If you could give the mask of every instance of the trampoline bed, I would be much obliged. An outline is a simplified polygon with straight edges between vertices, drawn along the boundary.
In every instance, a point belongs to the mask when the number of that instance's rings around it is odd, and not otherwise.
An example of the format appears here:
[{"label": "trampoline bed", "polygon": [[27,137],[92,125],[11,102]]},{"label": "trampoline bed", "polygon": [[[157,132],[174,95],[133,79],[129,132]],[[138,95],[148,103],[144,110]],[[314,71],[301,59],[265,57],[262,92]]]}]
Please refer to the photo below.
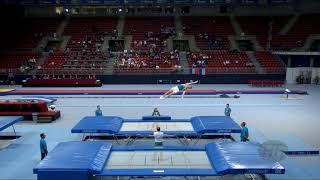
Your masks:
[{"label": "trampoline bed", "polygon": [[119,136],[124,137],[128,140],[126,144],[131,144],[139,137],[147,137],[152,135],[158,125],[166,136],[173,137],[177,137],[183,145],[188,142],[181,139],[185,139],[188,137],[192,137],[196,139],[200,139],[203,135],[216,134],[223,134],[240,133],[241,129],[239,125],[230,117],[224,116],[198,116],[187,119],[165,120],[144,120],[124,119],[120,117],[114,116],[105,116],[99,117],[87,116],[80,120],[79,123],[74,126],[71,131],[73,133],[83,133],[84,139],[86,133],[104,133],[113,136],[116,141]]},{"label": "trampoline bed", "polygon": [[191,123],[191,122],[182,121],[182,122],[175,121],[173,122],[123,122],[123,123],[119,131],[120,132],[122,133],[127,132],[132,132],[136,131],[141,132],[150,131],[154,131],[158,125],[161,129],[161,131],[170,132],[175,132],[173,131],[179,132],[183,131],[184,132],[190,132],[194,131],[194,129]]},{"label": "trampoline bed", "polygon": [[160,151],[154,150],[152,151],[118,151],[112,152],[109,158],[108,162],[105,167],[107,169],[134,169],[138,167],[140,168],[147,169],[166,168],[170,169],[175,168],[187,168],[204,169],[208,169],[212,168],[209,160],[206,155],[206,151],[185,151],[181,150],[171,151]]},{"label": "trampoline bed", "polygon": [[38,180],[51,180],[55,179],[66,180],[86,180],[93,176],[223,176],[229,174],[285,174],[285,168],[279,163],[275,161],[265,159],[259,155],[260,144],[239,142],[220,142],[210,143],[205,146],[165,146],[161,147],[145,146],[113,146],[103,141],[77,142],[66,142],[58,144],[49,154],[46,158],[39,163],[34,169],[34,173],[38,175]]}]

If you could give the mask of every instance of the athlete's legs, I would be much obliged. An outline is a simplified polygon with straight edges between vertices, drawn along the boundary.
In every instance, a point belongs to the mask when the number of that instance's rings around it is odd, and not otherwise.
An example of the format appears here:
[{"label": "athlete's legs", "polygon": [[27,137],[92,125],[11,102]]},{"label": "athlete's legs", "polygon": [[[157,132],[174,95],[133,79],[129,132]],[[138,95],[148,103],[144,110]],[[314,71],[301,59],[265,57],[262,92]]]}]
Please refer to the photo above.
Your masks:
[{"label": "athlete's legs", "polygon": [[174,94],[175,94],[175,92],[171,90],[169,90],[166,94],[165,92],[165,96],[164,94],[165,98],[169,97]]},{"label": "athlete's legs", "polygon": [[162,99],[167,98],[176,93],[173,89],[170,89],[170,90],[165,93],[165,94],[160,97],[160,99]]},{"label": "athlete's legs", "polygon": [[171,89],[165,93],[164,96],[168,96],[172,95],[173,91]]}]

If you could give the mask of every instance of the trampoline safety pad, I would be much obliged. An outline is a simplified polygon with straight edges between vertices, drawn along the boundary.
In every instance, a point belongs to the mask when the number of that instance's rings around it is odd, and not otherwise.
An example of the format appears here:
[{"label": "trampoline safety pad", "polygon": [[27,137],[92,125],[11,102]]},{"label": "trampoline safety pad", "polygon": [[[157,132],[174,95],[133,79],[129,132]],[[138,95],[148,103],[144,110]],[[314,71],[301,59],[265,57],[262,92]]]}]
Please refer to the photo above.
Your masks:
[{"label": "trampoline safety pad", "polygon": [[206,151],[115,151],[111,153],[111,154],[105,168],[112,169],[150,169],[163,168],[168,169],[172,168],[195,169],[213,169],[208,158]]},{"label": "trampoline safety pad", "polygon": [[157,126],[161,127],[161,131],[194,131],[194,129],[191,123],[192,122],[142,122],[144,123],[138,122],[125,122],[122,124],[122,128],[121,126],[120,131],[155,131]]}]

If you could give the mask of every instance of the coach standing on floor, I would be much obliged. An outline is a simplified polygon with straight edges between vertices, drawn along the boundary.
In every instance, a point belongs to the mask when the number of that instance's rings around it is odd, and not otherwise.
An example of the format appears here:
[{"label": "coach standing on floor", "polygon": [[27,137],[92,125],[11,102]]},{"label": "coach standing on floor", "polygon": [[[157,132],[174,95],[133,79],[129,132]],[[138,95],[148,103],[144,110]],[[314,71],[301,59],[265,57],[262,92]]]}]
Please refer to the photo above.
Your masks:
[{"label": "coach standing on floor", "polygon": [[156,130],[153,135],[154,136],[155,146],[161,146],[163,145],[163,141],[164,133],[162,132],[161,131],[160,127],[158,126],[157,125]]},{"label": "coach standing on floor", "polygon": [[103,116],[102,109],[101,111],[100,105],[97,105],[97,108],[95,112],[95,116],[99,117],[97,116]]},{"label": "coach standing on floor", "polygon": [[231,114],[231,107],[230,109],[229,104],[226,104],[226,107],[224,112],[225,114],[225,116],[230,116]]},{"label": "coach standing on floor", "polygon": [[47,146],[45,139],[46,135],[43,133],[41,133],[40,136],[41,140],[40,138],[40,145],[41,159],[42,160],[46,157],[48,153]]},{"label": "coach standing on floor", "polygon": [[242,121],[241,126],[242,130],[241,128],[240,140],[243,142],[249,141],[249,132],[247,126],[246,128],[246,124],[247,123],[243,122]]}]

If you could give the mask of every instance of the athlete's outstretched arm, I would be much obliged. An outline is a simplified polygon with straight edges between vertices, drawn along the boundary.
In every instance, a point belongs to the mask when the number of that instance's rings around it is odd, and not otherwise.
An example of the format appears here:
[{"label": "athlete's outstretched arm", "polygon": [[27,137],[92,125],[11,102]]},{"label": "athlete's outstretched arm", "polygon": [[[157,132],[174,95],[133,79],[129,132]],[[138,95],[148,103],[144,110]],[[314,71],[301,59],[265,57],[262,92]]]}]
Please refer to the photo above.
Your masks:
[{"label": "athlete's outstretched arm", "polygon": [[196,81],[192,82],[186,83],[186,85],[189,85],[198,83],[198,81]]},{"label": "athlete's outstretched arm", "polygon": [[186,92],[185,89],[182,94],[182,97],[180,98],[184,98],[184,96]]}]

